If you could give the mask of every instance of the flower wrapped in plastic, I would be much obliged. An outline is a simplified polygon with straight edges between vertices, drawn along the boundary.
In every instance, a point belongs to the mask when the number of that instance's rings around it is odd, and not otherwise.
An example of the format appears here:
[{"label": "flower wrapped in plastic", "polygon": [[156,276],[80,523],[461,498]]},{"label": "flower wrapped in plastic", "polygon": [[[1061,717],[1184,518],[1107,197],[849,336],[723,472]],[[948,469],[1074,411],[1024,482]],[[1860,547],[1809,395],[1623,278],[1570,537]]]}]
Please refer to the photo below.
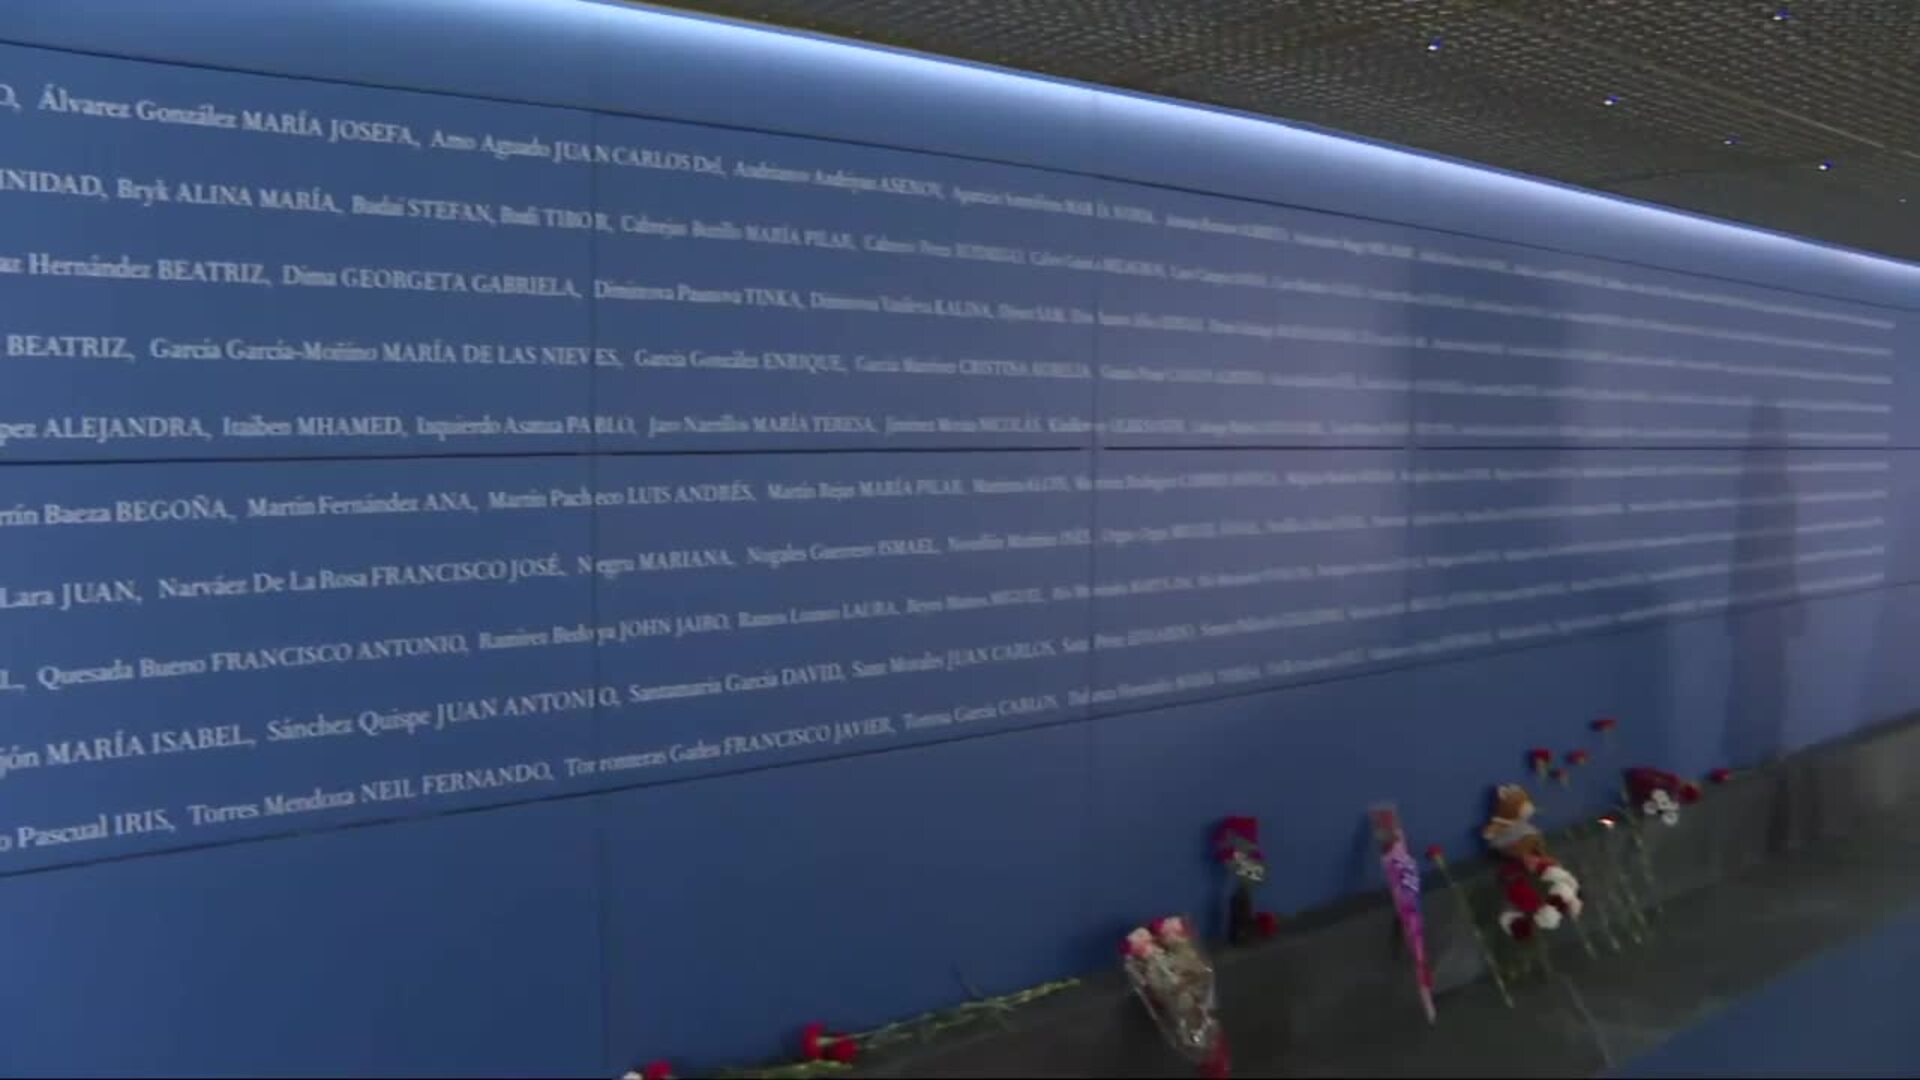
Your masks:
[{"label": "flower wrapped in plastic", "polygon": [[1130,931],[1123,943],[1123,964],[1130,983],[1167,1039],[1187,1059],[1207,1066],[1213,1075],[1225,1075],[1225,1038],[1218,1020],[1214,973],[1184,917],[1169,916]]},{"label": "flower wrapped in plastic", "polygon": [[1277,918],[1270,912],[1255,912],[1253,891],[1267,879],[1267,867],[1259,845],[1258,820],[1249,816],[1233,816],[1223,820],[1215,830],[1213,845],[1214,858],[1228,870],[1232,883],[1228,917],[1228,941],[1233,944],[1244,944],[1258,938],[1273,937],[1278,928]]},{"label": "flower wrapped in plastic", "polygon": [[1699,801],[1701,794],[1699,786],[1670,772],[1649,767],[1635,767],[1625,771],[1624,784],[1629,805],[1637,808],[1643,817],[1656,820],[1669,827],[1677,825],[1682,807]]}]

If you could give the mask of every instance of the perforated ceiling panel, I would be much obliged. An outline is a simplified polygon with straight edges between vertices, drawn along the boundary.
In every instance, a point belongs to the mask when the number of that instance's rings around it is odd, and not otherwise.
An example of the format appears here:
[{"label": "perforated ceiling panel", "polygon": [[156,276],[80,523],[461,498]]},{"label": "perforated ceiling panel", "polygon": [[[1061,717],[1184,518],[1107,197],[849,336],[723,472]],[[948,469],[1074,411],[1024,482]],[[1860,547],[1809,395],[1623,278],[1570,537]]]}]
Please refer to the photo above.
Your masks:
[{"label": "perforated ceiling panel", "polygon": [[1278,116],[1920,261],[1920,0],[909,0],[678,0],[677,6]]}]

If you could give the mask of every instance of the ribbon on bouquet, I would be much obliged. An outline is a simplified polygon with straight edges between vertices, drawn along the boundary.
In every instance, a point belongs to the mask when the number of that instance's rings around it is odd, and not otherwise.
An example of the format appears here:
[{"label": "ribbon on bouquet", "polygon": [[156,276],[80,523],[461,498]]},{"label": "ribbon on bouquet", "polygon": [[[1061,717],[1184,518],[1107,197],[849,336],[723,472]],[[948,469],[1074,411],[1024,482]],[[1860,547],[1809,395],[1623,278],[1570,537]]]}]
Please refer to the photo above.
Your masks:
[{"label": "ribbon on bouquet", "polygon": [[1383,871],[1392,899],[1402,936],[1411,956],[1420,999],[1429,1023],[1435,1023],[1434,978],[1425,943],[1423,918],[1420,905],[1421,875],[1418,863],[1410,853],[1396,807],[1390,804],[1380,804],[1369,809],[1369,816],[1380,855]]}]

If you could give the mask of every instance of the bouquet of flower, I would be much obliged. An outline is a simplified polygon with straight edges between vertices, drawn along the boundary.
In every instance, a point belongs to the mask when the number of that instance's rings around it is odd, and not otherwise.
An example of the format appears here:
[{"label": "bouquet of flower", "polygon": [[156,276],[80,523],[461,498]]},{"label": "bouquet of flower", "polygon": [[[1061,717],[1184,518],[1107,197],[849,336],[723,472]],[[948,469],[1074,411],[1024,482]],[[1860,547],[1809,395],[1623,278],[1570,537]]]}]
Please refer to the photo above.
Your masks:
[{"label": "bouquet of flower", "polygon": [[1217,1016],[1214,973],[1183,917],[1169,916],[1130,931],[1122,944],[1123,964],[1130,983],[1169,1042],[1184,1056],[1197,1063],[1221,1065],[1226,1042]]},{"label": "bouquet of flower", "polygon": [[1627,769],[1624,775],[1624,784],[1629,806],[1637,809],[1646,818],[1659,820],[1665,826],[1672,827],[1678,823],[1681,808],[1699,801],[1702,792],[1697,784],[1666,771],[1642,766]]},{"label": "bouquet of flower", "polygon": [[1258,822],[1255,817],[1233,816],[1223,820],[1215,830],[1213,850],[1215,860],[1228,869],[1233,885],[1229,913],[1228,939],[1234,944],[1242,944],[1256,937],[1272,937],[1278,930],[1277,918],[1271,913],[1254,911],[1253,889],[1266,881],[1267,867],[1259,845]]},{"label": "bouquet of flower", "polygon": [[1425,945],[1424,922],[1420,906],[1421,880],[1420,870],[1408,849],[1405,835],[1396,808],[1388,803],[1370,808],[1369,817],[1376,841],[1380,848],[1382,867],[1402,933],[1402,939],[1411,955],[1423,1008],[1430,1023],[1436,1020],[1436,1012],[1433,997],[1434,980]]},{"label": "bouquet of flower", "polygon": [[1495,789],[1495,811],[1482,831],[1483,839],[1502,860],[1496,870],[1505,905],[1497,920],[1502,930],[1516,940],[1528,940],[1537,931],[1552,931],[1570,920],[1578,933],[1583,904],[1579,880],[1547,851],[1544,834],[1532,822],[1536,807],[1525,789],[1508,783]]}]

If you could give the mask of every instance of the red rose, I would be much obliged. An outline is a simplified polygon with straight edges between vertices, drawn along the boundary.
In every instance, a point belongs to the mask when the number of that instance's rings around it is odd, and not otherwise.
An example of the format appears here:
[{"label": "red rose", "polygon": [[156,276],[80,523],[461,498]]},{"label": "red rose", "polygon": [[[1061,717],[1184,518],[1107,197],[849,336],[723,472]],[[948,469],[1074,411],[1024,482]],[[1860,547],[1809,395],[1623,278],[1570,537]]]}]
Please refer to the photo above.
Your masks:
[{"label": "red rose", "polygon": [[1442,846],[1438,844],[1427,846],[1425,853],[1426,857],[1431,861],[1437,864],[1444,863],[1444,850]]},{"label": "red rose", "polygon": [[1532,937],[1535,929],[1531,917],[1522,917],[1513,921],[1509,927],[1509,933],[1514,940],[1525,941]]},{"label": "red rose", "polygon": [[1570,766],[1580,766],[1588,763],[1591,759],[1590,754],[1585,749],[1575,749],[1565,754],[1565,761]]},{"label": "red rose", "polygon": [[1217,833],[1225,843],[1228,838],[1237,836],[1245,839],[1250,843],[1258,841],[1258,818],[1247,816],[1230,816],[1222,820]]},{"label": "red rose", "polygon": [[1595,720],[1590,723],[1591,730],[1602,733],[1609,732],[1615,729],[1618,723],[1617,719],[1612,717],[1603,717]]},{"label": "red rose", "polygon": [[825,1035],[825,1025],[817,1022],[808,1024],[803,1030],[803,1054],[806,1060],[816,1061],[821,1059],[823,1052],[823,1039]]},{"label": "red rose", "polygon": [[1713,769],[1709,774],[1710,781],[1716,784],[1724,784],[1729,782],[1733,776],[1733,770],[1724,767]]},{"label": "red rose", "polygon": [[1552,762],[1554,755],[1550,750],[1543,748],[1534,748],[1528,752],[1529,762],[1536,766],[1544,766]]},{"label": "red rose", "polygon": [[831,1060],[844,1064],[850,1064],[855,1060],[858,1054],[858,1049],[855,1043],[849,1039],[839,1038],[834,1041],[826,1054]]},{"label": "red rose", "polygon": [[1275,936],[1278,930],[1278,924],[1277,917],[1271,912],[1260,912],[1256,915],[1255,926],[1257,933],[1262,937],[1269,938]]},{"label": "red rose", "polygon": [[667,1061],[661,1060],[650,1063],[643,1068],[642,1073],[643,1080],[672,1080],[672,1070],[670,1065]]},{"label": "red rose", "polygon": [[1699,801],[1702,795],[1702,791],[1698,784],[1687,780],[1679,785],[1677,795],[1679,802],[1684,805],[1690,805]]}]

